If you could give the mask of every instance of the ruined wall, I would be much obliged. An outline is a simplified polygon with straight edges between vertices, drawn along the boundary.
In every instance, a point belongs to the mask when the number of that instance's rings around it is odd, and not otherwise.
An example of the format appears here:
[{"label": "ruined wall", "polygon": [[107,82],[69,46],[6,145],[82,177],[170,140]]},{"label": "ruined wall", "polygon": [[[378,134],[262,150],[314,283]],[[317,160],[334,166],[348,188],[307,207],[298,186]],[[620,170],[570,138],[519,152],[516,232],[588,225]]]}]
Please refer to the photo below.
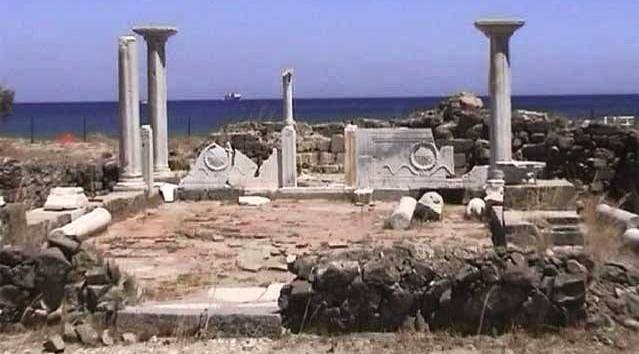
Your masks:
[{"label": "ruined wall", "polygon": [[0,162],[0,188],[7,202],[23,202],[30,208],[35,208],[43,205],[51,188],[61,186],[79,186],[84,188],[86,193],[90,195],[102,194],[110,190],[117,181],[119,170],[116,162],[112,160],[105,160],[93,162],[65,163],[53,163],[49,164],[41,162],[20,161],[15,159],[3,158]]},{"label": "ruined wall", "polygon": [[[512,141],[514,159],[543,161],[548,163],[546,178],[566,178],[592,192],[610,192],[618,198],[629,192],[634,196],[628,199],[628,209],[639,211],[639,195],[636,191],[639,180],[633,177],[639,173],[639,133],[633,129],[605,125],[598,123],[573,122],[541,112],[518,110],[512,113]],[[489,122],[489,113],[480,98],[469,93],[463,92],[443,100],[436,108],[415,111],[406,118],[392,120],[356,119],[351,122],[334,122],[313,125],[297,121],[298,171],[333,173],[343,172],[344,148],[343,130],[347,123],[352,123],[364,128],[403,127],[414,128],[432,128],[438,146],[453,145],[455,153],[455,171],[458,176],[469,171],[475,165],[488,164],[490,159]],[[229,142],[259,164],[268,157],[273,147],[279,147],[279,134],[284,122],[241,122],[229,124],[210,136],[200,147],[205,146],[213,141],[223,144]]]},{"label": "ruined wall", "polygon": [[[296,279],[283,288],[278,302],[281,312],[284,326],[296,332],[304,331],[337,333],[359,331],[394,331],[400,329],[452,329],[471,334],[502,332],[514,326],[528,328],[560,327],[585,322],[588,316],[598,315],[609,310],[599,308],[587,296],[588,284],[610,281],[593,278],[594,263],[583,253],[569,252],[543,256],[535,252],[512,250],[499,255],[493,252],[456,256],[452,253],[440,258],[426,258],[410,245],[397,245],[391,248],[353,250],[305,256],[290,264],[289,270],[296,275]],[[605,276],[620,270],[603,268]],[[616,296],[611,292],[601,292],[601,296]],[[633,277],[632,284],[636,284],[637,279]]]}]

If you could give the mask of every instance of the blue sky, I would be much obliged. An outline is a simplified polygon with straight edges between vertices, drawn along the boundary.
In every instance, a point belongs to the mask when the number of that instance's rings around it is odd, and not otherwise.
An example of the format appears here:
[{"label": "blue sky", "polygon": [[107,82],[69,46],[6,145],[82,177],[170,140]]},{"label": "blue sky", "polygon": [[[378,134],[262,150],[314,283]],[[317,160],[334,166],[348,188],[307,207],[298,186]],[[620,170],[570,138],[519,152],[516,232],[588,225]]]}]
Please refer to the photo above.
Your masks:
[{"label": "blue sky", "polygon": [[[511,40],[514,94],[637,93],[639,85],[639,31],[636,20],[639,13],[639,1],[453,0],[440,1],[394,0],[307,0],[195,0],[191,1],[111,0],[2,0],[0,16],[0,82],[16,89],[18,101],[74,101],[115,100],[117,96],[117,37],[135,25],[152,23],[176,25],[181,31],[167,43],[169,98],[174,99],[218,99],[227,91],[236,90],[251,98],[280,97],[280,69],[291,65],[296,71],[296,97],[438,96],[464,89],[484,94],[487,90],[488,62],[488,41],[472,24],[480,17],[515,16],[525,19],[527,23]],[[145,48],[140,38],[141,96],[145,96]]]}]

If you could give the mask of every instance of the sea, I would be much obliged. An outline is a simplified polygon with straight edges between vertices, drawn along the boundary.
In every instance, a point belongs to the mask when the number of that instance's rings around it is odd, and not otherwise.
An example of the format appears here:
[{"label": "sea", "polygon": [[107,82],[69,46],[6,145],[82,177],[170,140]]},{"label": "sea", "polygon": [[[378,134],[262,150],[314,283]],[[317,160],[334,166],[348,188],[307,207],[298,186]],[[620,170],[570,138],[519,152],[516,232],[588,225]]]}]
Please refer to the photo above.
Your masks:
[{"label": "sea", "polygon": [[[118,129],[118,102],[55,102],[53,103],[15,103],[13,112],[10,116],[0,119],[0,136],[46,138],[53,138],[70,134],[78,137],[98,133],[116,137]],[[238,101],[208,100],[184,100],[168,102],[168,115],[169,133],[174,136],[193,135],[206,135],[226,123],[245,120],[280,120],[282,115],[282,103],[280,99],[243,99]],[[415,110],[433,108],[445,97],[393,97],[391,98],[331,98],[313,99],[301,98],[294,101],[295,120],[309,122],[347,121],[364,117],[368,118],[389,119],[405,117]],[[557,95],[553,96],[514,96],[512,100],[513,109],[522,109],[544,111],[574,120],[597,119],[607,115],[626,115],[639,116],[639,95]],[[147,123],[147,105],[141,104],[141,124]],[[484,97],[484,102],[488,103],[488,99]]]}]

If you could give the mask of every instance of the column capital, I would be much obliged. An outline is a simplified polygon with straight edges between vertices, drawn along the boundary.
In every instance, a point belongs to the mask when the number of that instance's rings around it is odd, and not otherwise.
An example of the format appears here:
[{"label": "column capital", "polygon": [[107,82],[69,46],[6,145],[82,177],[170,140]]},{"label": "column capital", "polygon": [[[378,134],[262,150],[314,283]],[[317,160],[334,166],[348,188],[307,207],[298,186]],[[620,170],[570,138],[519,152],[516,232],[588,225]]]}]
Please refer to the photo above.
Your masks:
[{"label": "column capital", "polygon": [[286,78],[290,80],[290,79],[293,75],[294,71],[292,68],[287,68],[282,71],[282,78]]},{"label": "column capital", "polygon": [[522,27],[525,23],[525,21],[521,19],[480,19],[475,22],[475,27],[484,33],[488,38],[498,35],[503,35],[510,36],[518,29]]},{"label": "column capital", "polygon": [[137,34],[143,37],[148,42],[152,41],[155,42],[167,42],[168,38],[178,33],[177,28],[172,26],[136,26],[132,30]]}]

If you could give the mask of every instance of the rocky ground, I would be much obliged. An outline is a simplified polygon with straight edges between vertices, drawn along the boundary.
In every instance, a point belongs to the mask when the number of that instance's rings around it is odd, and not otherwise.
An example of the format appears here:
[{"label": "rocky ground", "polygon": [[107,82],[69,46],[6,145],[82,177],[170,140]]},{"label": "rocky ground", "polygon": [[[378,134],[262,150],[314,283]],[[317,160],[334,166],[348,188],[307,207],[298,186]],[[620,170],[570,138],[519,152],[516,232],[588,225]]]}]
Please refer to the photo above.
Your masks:
[{"label": "rocky ground", "polygon": [[233,202],[184,202],[166,204],[114,224],[103,234],[87,242],[102,252],[105,257],[112,259],[126,271],[134,275],[146,285],[152,298],[161,299],[183,295],[207,285],[258,285],[288,281],[293,277],[286,269],[286,256],[308,254],[319,250],[340,249],[356,246],[388,246],[397,241],[407,241],[429,246],[424,252],[434,252],[439,249],[477,250],[490,245],[489,230],[482,222],[464,220],[464,206],[446,205],[444,222],[424,223],[406,231],[391,230],[383,226],[395,203],[379,202],[371,207],[355,206],[351,203],[322,200],[275,200],[271,204],[259,208],[240,206]]},{"label": "rocky ground", "polygon": [[[503,354],[526,353],[534,354],[543,353],[553,354],[602,353],[636,353],[639,346],[639,335],[622,329],[603,333],[597,333],[580,329],[568,329],[552,333],[534,334],[517,331],[497,337],[481,336],[471,336],[463,337],[448,333],[410,334],[405,333],[387,334],[362,334],[333,337],[323,337],[304,335],[296,336],[290,335],[280,339],[222,339],[200,340],[177,338],[161,338],[142,343],[105,347],[89,348],[76,345],[68,345],[65,352],[80,353],[144,354],[149,353],[167,354],[190,353],[218,353],[222,354],[251,353],[310,354],[340,353],[383,354],[390,353],[421,354],[425,353],[438,354]],[[22,354],[40,353],[42,346],[41,335],[31,334],[8,335],[4,334],[0,336],[0,353]]]}]

